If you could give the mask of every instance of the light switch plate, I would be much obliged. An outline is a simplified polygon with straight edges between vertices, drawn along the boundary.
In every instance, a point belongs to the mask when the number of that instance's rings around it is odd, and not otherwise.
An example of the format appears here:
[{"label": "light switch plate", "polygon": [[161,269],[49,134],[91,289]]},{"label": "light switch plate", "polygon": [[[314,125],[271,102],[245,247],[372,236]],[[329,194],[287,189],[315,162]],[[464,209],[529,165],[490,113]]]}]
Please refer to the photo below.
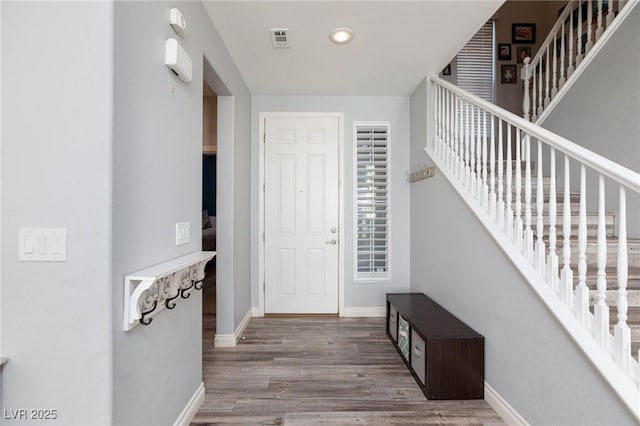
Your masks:
[{"label": "light switch plate", "polygon": [[182,223],[176,223],[176,245],[180,245],[185,244],[190,242],[190,222],[184,222]]},{"label": "light switch plate", "polygon": [[62,261],[66,261],[66,255],[67,235],[66,228],[19,228],[19,261],[52,261],[57,262]]}]

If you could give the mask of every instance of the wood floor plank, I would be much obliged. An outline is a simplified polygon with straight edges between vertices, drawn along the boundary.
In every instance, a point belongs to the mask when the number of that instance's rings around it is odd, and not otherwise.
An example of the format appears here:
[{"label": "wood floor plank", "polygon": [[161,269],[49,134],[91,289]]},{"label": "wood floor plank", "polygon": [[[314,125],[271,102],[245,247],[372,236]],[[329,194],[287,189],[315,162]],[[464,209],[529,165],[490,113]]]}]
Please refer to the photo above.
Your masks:
[{"label": "wood floor plank", "polygon": [[[410,424],[503,425],[503,421],[485,401],[427,401],[384,332],[384,318],[294,317],[252,318],[239,344],[233,348],[214,348],[209,338],[203,344],[203,376],[206,392],[205,400],[191,424],[198,425],[283,425],[357,424],[376,425]],[[214,323],[209,317],[205,322],[209,334]]]}]

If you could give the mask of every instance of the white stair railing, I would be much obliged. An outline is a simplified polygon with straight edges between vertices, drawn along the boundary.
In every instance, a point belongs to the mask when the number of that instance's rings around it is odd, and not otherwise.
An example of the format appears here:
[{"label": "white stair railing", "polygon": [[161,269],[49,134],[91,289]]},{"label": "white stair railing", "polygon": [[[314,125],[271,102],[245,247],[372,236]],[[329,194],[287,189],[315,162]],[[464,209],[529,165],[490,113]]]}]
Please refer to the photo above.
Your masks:
[{"label": "white stair railing", "polygon": [[522,78],[525,82],[523,114],[526,119],[536,122],[569,80],[598,41],[614,28],[614,21],[623,18],[620,14],[624,11],[624,15],[639,1],[610,0],[606,1],[600,0],[573,0],[569,1],[537,53],[533,58],[525,58],[522,73]]},{"label": "white stair railing", "polygon": [[[481,219],[486,220],[509,246],[507,252],[519,256],[530,266],[541,285],[549,289],[554,305],[566,307],[569,317],[574,316],[578,327],[585,327],[591,345],[599,346],[608,363],[629,381],[625,398],[640,420],[640,367],[631,352],[631,337],[627,319],[628,310],[627,287],[626,192],[640,196],[640,175],[505,110],[481,99],[437,77],[430,77],[430,85],[433,90],[434,138],[426,147],[426,152],[458,190]],[[597,296],[593,314],[589,307],[587,240],[587,171],[598,179],[597,260]],[[608,207],[618,211],[617,264],[617,279],[608,278],[605,273],[607,241],[614,242],[613,229],[605,220],[605,178],[620,195],[618,208]],[[572,170],[579,172],[579,213],[576,233],[572,227],[571,188]],[[578,246],[577,281],[571,266],[571,244],[577,240]],[[564,190],[561,208],[557,207],[556,176],[563,178]],[[612,306],[618,311],[613,336],[610,332],[609,310]],[[617,287],[617,300],[610,306],[606,297],[607,290]],[[562,223],[562,244],[560,257],[556,249],[558,238],[556,224]],[[537,172],[532,176],[532,144],[536,150]],[[543,169],[548,170],[550,178],[547,183],[543,177]],[[495,173],[499,183],[495,187]]]}]

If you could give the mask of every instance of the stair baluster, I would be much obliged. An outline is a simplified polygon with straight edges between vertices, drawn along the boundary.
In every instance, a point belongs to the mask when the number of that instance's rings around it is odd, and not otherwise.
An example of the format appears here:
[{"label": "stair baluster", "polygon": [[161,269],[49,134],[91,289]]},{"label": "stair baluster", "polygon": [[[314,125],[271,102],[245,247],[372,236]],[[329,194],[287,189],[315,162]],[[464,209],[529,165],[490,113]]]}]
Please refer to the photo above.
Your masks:
[{"label": "stair baluster", "polygon": [[573,47],[575,44],[573,29],[574,28],[573,23],[573,13],[570,13],[569,35],[568,42],[568,57],[567,76],[567,80],[571,76],[575,69],[573,62]]},{"label": "stair baluster", "polygon": [[482,110],[479,108],[477,108],[476,127],[475,132],[476,130],[476,188],[475,186],[474,191],[476,198],[482,206],[482,167],[481,163],[482,153],[482,140],[481,131],[482,127],[481,120]]},{"label": "stair baluster", "polygon": [[560,55],[560,75],[559,79],[558,90],[562,88],[566,82],[565,71],[565,53],[566,55],[565,48],[566,50],[565,41],[566,36],[565,31],[565,22],[563,21],[561,26]]},{"label": "stair baluster", "polygon": [[570,156],[564,155],[564,189],[563,212],[563,258],[562,281],[563,289],[561,293],[562,298],[568,306],[573,306],[573,272],[571,268],[571,220],[570,179]]},{"label": "stair baluster", "polygon": [[465,126],[464,138],[465,144],[465,178],[464,180],[466,188],[469,190],[471,182],[470,153],[470,129],[469,122],[470,124],[469,102],[465,101],[464,107],[465,121],[466,125]]},{"label": "stair baluster", "polygon": [[606,265],[607,249],[606,234],[605,211],[605,191],[604,176],[600,174],[599,179],[598,220],[597,241],[597,299],[594,307],[595,323],[595,337],[600,344],[604,347],[608,347],[609,343],[609,309],[606,303],[606,292],[607,288],[606,277]]},{"label": "stair baluster", "polygon": [[553,49],[553,70],[552,81],[551,98],[555,97],[558,91],[557,82],[557,35],[554,34]]},{"label": "stair baluster", "polygon": [[458,171],[457,175],[458,179],[462,179],[464,172],[464,146],[462,122],[463,122],[462,116],[462,107],[463,101],[460,97],[456,97],[457,102],[456,105],[456,128],[458,143]]},{"label": "stair baluster", "polygon": [[495,117],[490,114],[491,133],[490,134],[489,161],[490,170],[489,191],[489,214],[494,221],[496,218],[496,204],[495,179]]},{"label": "stair baluster", "polygon": [[[530,116],[530,107],[531,101],[529,91],[530,82],[529,71],[529,65],[531,58],[526,56],[523,61],[523,67],[521,71],[521,78],[524,82],[523,105],[523,116],[526,121],[531,121]],[[534,90],[535,93],[535,87]]]},{"label": "stair baluster", "polygon": [[587,325],[589,309],[589,291],[586,285],[586,276],[587,266],[586,257],[587,235],[586,200],[586,170],[584,165],[581,165],[580,178],[580,201],[578,231],[578,284],[576,288],[575,307],[576,316],[582,324]]},{"label": "stair baluster", "polygon": [[618,321],[614,329],[614,355],[617,365],[625,372],[629,372],[631,341],[630,330],[627,323],[628,302],[627,297],[628,265],[626,222],[626,192],[624,187],[620,184],[619,204],[620,202],[619,215],[618,244],[617,273],[618,282],[617,315]]},{"label": "stair baluster", "polygon": [[[613,7],[614,0],[609,0],[608,3],[608,10],[606,18],[606,28],[608,29],[613,22],[615,18]],[[617,7],[620,8],[620,7],[621,6]]]},{"label": "stair baluster", "polygon": [[476,167],[475,169],[476,161],[475,152],[476,140],[475,129],[476,131],[475,118],[475,106],[471,103],[470,119],[471,117],[469,130],[470,136],[470,164],[471,176],[469,189],[471,194],[475,196],[476,180]]},{"label": "stair baluster", "polygon": [[576,54],[576,68],[580,64],[584,57],[583,51],[582,30],[582,23],[583,19],[582,12],[582,8],[579,4],[578,9],[577,35]]},{"label": "stair baluster", "polygon": [[484,209],[488,211],[488,189],[487,154],[487,113],[483,109],[482,114],[482,151],[481,155],[482,179],[481,184],[479,189],[481,196],[481,204]]},{"label": "stair baluster", "polygon": [[598,0],[597,3],[597,28],[595,34],[595,39],[597,42],[602,35],[604,31],[603,24],[603,0]]},{"label": "stair baluster", "polygon": [[505,216],[505,205],[503,197],[504,188],[503,179],[503,167],[510,166],[510,163],[505,163],[503,156],[503,121],[498,118],[498,146],[497,157],[498,155],[497,164],[498,171],[497,192],[497,211],[496,215],[497,219],[497,223],[500,228],[504,230]]},{"label": "stair baluster", "polygon": [[541,276],[545,276],[545,257],[546,251],[545,244],[543,240],[544,226],[544,197],[543,184],[542,161],[542,143],[538,139],[537,146],[537,173],[536,210],[537,218],[536,227],[537,237],[535,249],[535,257],[536,261],[535,265],[537,270]]},{"label": "stair baluster", "polygon": [[531,202],[532,198],[531,171],[531,160],[530,139],[530,135],[525,135],[523,140],[525,163],[525,220],[524,243],[525,249],[524,251],[527,259],[533,264],[533,239]]},{"label": "stair baluster", "polygon": [[550,95],[550,79],[551,69],[549,49],[549,45],[547,45],[546,50],[546,59],[545,66],[546,64],[545,77],[545,88],[544,109],[548,106],[551,100]]},{"label": "stair baluster", "polygon": [[533,106],[531,114],[532,114],[532,121],[534,122],[536,121],[538,117],[537,102],[537,89],[536,68],[537,67],[533,66],[532,73],[532,104]]},{"label": "stair baluster", "polygon": [[522,182],[521,171],[521,140],[520,129],[515,128],[516,135],[515,154],[516,159],[515,176],[515,218],[514,241],[517,248],[521,251],[523,251],[523,224],[521,211],[522,207],[521,202],[521,186]]},{"label": "stair baluster", "polygon": [[512,127],[510,123],[507,123],[507,135],[506,158],[505,166],[506,168],[506,199],[505,228],[507,237],[510,241],[514,241],[514,235],[513,233],[514,229],[512,199],[512,169],[513,165],[512,150]]},{"label": "stair baluster", "polygon": [[538,80],[538,87],[539,91],[538,96],[538,103],[537,116],[539,117],[542,113],[544,109],[543,106],[544,101],[543,94],[543,82],[542,78],[543,72],[543,65],[541,61],[539,65]]},{"label": "stair baluster", "polygon": [[587,3],[587,40],[585,48],[585,54],[589,52],[593,46],[594,42],[593,41],[593,23],[592,25],[593,17],[593,0],[588,0]]},{"label": "stair baluster", "polygon": [[556,253],[556,246],[557,242],[556,231],[557,210],[556,187],[556,163],[555,148],[551,147],[550,150],[550,177],[549,200],[549,252],[547,264],[548,271],[548,281],[555,294],[558,294],[558,257]]}]

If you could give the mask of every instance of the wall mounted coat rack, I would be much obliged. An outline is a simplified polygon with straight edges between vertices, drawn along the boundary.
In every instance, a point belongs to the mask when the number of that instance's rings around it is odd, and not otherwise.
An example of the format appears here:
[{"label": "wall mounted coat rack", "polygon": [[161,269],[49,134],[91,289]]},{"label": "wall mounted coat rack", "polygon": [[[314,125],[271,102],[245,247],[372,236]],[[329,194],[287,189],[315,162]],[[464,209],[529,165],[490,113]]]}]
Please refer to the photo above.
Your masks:
[{"label": "wall mounted coat rack", "polygon": [[174,309],[179,298],[185,299],[189,298],[193,291],[201,290],[204,278],[204,270],[206,265],[217,253],[212,251],[199,251],[151,267],[126,276],[124,283],[124,331],[129,331],[138,324],[149,325],[152,321],[154,316],[165,308],[169,310]]}]

